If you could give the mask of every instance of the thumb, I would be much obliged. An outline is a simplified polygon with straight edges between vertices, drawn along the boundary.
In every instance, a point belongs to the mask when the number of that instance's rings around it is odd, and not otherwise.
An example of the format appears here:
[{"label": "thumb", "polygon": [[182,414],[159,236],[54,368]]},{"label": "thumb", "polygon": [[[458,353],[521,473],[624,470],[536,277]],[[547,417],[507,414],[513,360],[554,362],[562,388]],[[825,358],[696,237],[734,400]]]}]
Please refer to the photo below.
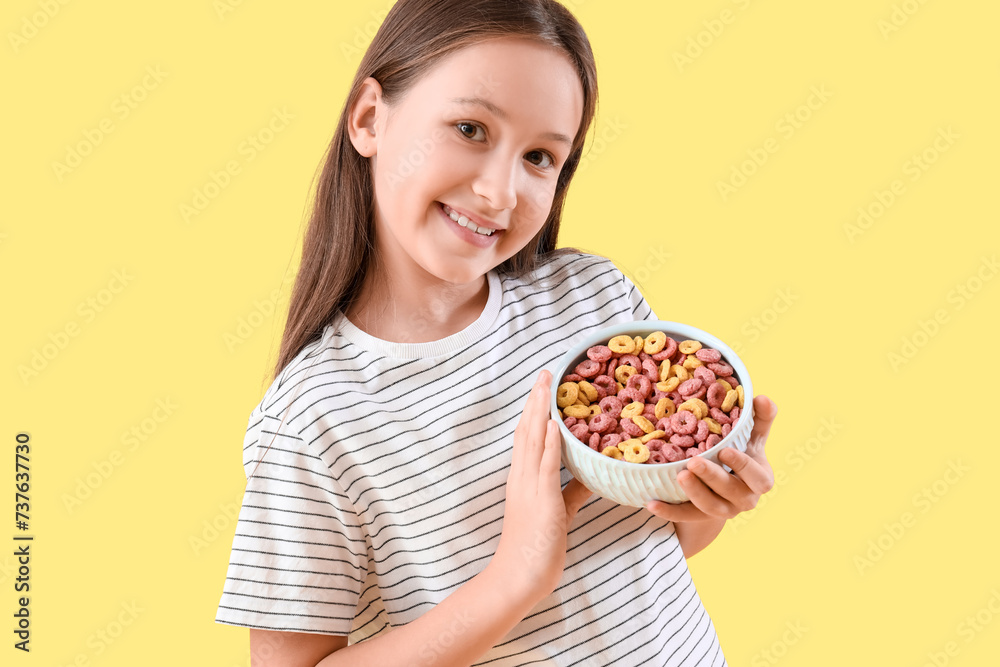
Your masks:
[{"label": "thumb", "polygon": [[571,521],[578,511],[592,495],[592,491],[576,478],[572,478],[564,488],[562,493],[565,504],[568,520]]}]

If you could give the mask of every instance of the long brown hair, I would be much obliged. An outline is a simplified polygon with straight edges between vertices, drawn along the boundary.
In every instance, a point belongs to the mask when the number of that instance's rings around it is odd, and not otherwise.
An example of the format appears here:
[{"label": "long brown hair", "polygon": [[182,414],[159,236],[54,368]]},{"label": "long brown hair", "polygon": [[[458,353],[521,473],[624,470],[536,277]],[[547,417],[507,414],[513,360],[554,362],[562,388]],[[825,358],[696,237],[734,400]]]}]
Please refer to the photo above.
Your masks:
[{"label": "long brown hair", "polygon": [[365,79],[372,76],[380,85],[387,105],[398,99],[445,55],[487,39],[514,36],[530,38],[562,50],[576,67],[585,93],[582,120],[569,157],[560,171],[549,216],[536,238],[497,268],[501,273],[521,275],[535,269],[540,257],[554,252],[567,188],[581,158],[584,141],[596,111],[597,99],[596,67],[589,41],[577,19],[556,0],[398,0],[389,12],[360,63],[328,150],[303,244],[301,262],[292,292],[283,337],[272,381],[303,348],[320,337],[325,326],[332,324],[338,312],[348,312],[377,259],[375,254],[374,195],[368,158],[361,156],[351,143],[347,127],[349,112]]}]

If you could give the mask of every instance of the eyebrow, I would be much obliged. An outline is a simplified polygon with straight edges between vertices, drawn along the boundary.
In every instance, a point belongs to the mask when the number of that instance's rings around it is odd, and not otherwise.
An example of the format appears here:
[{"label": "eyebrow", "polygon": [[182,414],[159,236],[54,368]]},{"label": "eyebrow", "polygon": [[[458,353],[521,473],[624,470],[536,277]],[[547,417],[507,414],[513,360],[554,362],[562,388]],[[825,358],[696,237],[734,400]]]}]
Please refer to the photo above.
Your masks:
[{"label": "eyebrow", "polygon": [[[492,114],[502,120],[509,120],[509,114],[505,111],[490,101],[480,97],[476,96],[474,97],[467,97],[453,98],[451,101],[455,103],[467,105],[475,105],[483,107]],[[541,138],[558,141],[566,144],[572,147],[573,142],[570,138],[563,134],[554,132],[546,132],[541,135]]]}]

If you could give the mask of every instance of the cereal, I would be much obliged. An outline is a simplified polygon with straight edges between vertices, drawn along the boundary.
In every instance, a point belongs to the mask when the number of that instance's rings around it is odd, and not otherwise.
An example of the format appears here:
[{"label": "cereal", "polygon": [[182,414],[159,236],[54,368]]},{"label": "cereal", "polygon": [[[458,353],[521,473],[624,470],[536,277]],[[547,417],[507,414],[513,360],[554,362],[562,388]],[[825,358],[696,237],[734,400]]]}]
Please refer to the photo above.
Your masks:
[{"label": "cereal", "polygon": [[586,357],[567,370],[556,390],[556,401],[561,419],[571,434],[591,449],[605,456],[636,463],[651,464],[681,461],[706,451],[723,441],[737,423],[744,403],[744,391],[732,366],[724,360],[722,352],[692,339],[678,341],[664,332],[655,331],[644,337],[624,335],[612,337],[605,345],[593,345],[586,350]]},{"label": "cereal", "polygon": [[607,346],[613,353],[622,354],[631,354],[635,348],[634,340],[631,336],[623,335],[619,335],[610,339]]},{"label": "cereal", "polygon": [[565,382],[560,384],[557,390],[557,407],[564,408],[573,404],[576,402],[579,391],[578,385],[573,382]]}]

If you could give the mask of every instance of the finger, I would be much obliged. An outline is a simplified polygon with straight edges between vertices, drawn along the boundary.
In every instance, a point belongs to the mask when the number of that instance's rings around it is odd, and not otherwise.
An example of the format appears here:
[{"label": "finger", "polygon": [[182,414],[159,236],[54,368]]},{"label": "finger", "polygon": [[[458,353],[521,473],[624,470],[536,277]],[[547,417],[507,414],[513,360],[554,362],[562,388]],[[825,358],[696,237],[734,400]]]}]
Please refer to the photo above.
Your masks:
[{"label": "finger", "polygon": [[711,461],[696,456],[689,461],[686,469],[690,475],[683,475],[684,483],[679,473],[678,479],[691,501],[706,513],[718,516],[732,514],[734,509],[741,511],[751,509],[756,503],[756,497],[752,497],[754,492],[739,477],[730,474],[721,466]]},{"label": "finger", "polygon": [[562,494],[566,507],[567,517],[567,521],[571,522],[579,510],[592,495],[592,491],[576,478],[572,478],[567,485],[563,489]]},{"label": "finger", "polygon": [[735,475],[754,493],[761,495],[773,488],[773,472],[762,452],[759,458],[753,457],[734,448],[728,448],[719,454],[720,462],[730,467]]},{"label": "finger", "polygon": [[708,519],[709,517],[692,503],[688,502],[678,504],[668,503],[657,500],[651,500],[646,505],[646,509],[655,515],[665,520],[674,522],[697,521]]},{"label": "finger", "polygon": [[766,395],[757,395],[753,400],[754,424],[747,447],[747,451],[751,456],[762,455],[765,443],[777,412],[777,406]]},{"label": "finger", "polygon": [[558,489],[561,464],[561,438],[556,420],[548,419],[545,424],[544,447],[538,470],[540,478],[539,483],[540,491],[544,489],[546,485],[551,485]]},{"label": "finger", "polygon": [[514,433],[514,445],[512,455],[512,472],[519,478],[525,470],[537,471],[544,444],[544,420],[539,425],[538,420],[540,395],[545,388],[541,372],[529,394]]}]

